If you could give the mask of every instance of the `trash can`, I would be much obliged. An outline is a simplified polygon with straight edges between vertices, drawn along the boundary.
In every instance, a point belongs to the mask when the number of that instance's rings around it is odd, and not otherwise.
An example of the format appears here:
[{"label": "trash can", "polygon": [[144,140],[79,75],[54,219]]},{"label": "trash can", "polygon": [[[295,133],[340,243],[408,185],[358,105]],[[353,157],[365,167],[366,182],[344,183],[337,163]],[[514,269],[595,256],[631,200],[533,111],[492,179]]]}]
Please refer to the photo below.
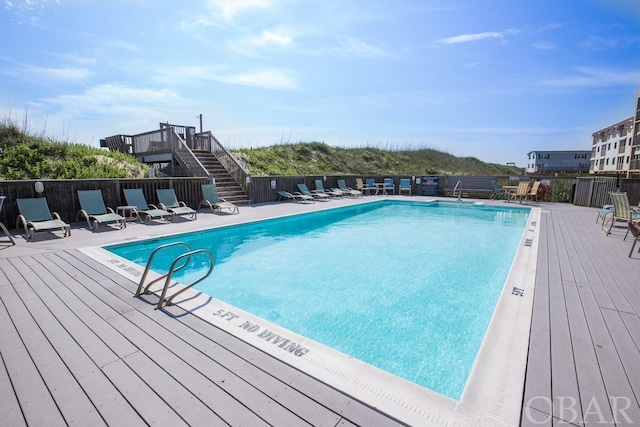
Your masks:
[{"label": "trash can", "polygon": [[438,196],[439,176],[423,176],[421,182],[421,195],[426,196]]}]

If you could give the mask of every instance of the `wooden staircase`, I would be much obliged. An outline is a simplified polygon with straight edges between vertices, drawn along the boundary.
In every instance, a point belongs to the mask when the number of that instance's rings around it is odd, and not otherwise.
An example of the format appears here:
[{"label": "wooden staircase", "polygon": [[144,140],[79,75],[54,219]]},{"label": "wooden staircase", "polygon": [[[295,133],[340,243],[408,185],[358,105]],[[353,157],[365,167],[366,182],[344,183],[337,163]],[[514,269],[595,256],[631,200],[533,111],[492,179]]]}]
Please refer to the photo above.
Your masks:
[{"label": "wooden staircase", "polygon": [[219,197],[237,205],[244,205],[251,204],[251,200],[243,189],[228,172],[225,168],[211,152],[206,150],[192,150],[193,153],[200,162],[214,179]]}]

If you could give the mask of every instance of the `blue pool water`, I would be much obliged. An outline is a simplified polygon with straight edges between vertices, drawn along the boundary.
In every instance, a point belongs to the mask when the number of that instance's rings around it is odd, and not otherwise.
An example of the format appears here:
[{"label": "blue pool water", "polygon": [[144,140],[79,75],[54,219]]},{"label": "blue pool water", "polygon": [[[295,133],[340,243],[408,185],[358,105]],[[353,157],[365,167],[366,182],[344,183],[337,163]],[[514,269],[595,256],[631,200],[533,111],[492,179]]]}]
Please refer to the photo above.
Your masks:
[{"label": "blue pool water", "polygon": [[[112,246],[105,249],[145,266],[152,249],[175,240],[187,242],[192,249],[207,248],[215,255],[215,269],[211,276],[197,287],[202,292],[337,350],[456,400],[460,398],[511,265],[529,215],[529,209],[485,206],[450,202],[424,203],[387,200],[355,206],[135,243]],[[164,257],[155,259],[152,268],[164,273],[176,255],[169,252]],[[175,278],[186,284],[199,276],[195,267]]]}]

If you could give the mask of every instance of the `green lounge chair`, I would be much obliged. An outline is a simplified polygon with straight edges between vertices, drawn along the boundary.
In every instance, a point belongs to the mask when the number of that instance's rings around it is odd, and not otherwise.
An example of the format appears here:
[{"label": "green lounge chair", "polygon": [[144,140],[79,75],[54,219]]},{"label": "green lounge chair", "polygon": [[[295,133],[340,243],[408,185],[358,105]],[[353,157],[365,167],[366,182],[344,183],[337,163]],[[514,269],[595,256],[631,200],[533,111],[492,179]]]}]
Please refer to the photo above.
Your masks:
[{"label": "green lounge chair", "polygon": [[[606,235],[610,234],[614,224],[619,221],[623,221],[626,223],[636,221],[634,210],[631,209],[629,202],[628,197],[626,192],[611,192],[610,196],[613,206],[613,213],[610,219],[607,221],[608,227]],[[625,240],[629,232],[628,228],[625,236]]]},{"label": "green lounge chair", "polygon": [[322,194],[326,194],[332,197],[344,197],[345,194],[341,191],[337,189],[332,189],[326,190],[324,189],[323,180],[321,179],[316,179],[315,182],[316,192]]},{"label": "green lounge chair", "polygon": [[306,184],[302,183],[298,183],[297,185],[299,190],[301,194],[315,198],[318,200],[323,201],[329,201],[331,197],[330,195],[323,192],[313,191],[309,190]]},{"label": "green lounge chair", "polygon": [[95,232],[101,223],[110,223],[115,222],[121,229],[126,227],[126,219],[117,213],[115,213],[113,209],[105,206],[101,190],[78,190],[77,193],[81,208],[75,220],[78,221],[82,218],[86,219],[90,229]]},{"label": "green lounge chair", "polygon": [[174,218],[177,216],[189,216],[193,220],[197,219],[197,215],[196,211],[189,207],[182,201],[178,201],[175,191],[172,187],[171,189],[157,189],[156,191],[159,202],[159,207],[171,213]]},{"label": "green lounge chair", "polygon": [[56,212],[51,212],[47,202],[46,197],[38,197],[34,198],[16,199],[20,213],[17,219],[16,229],[22,224],[28,239],[33,239],[35,232],[40,231],[46,231],[55,229],[59,229],[64,232],[64,237],[71,235],[70,225],[61,220],[60,215]]},{"label": "green lounge chair", "polygon": [[314,203],[315,201],[313,197],[299,193],[291,193],[286,191],[278,191],[278,196],[279,194],[278,200],[285,200],[294,201],[300,203]]},{"label": "green lounge chair", "polygon": [[125,197],[128,206],[134,207],[136,215],[139,219],[142,214],[144,216],[143,221],[147,222],[151,219],[162,219],[170,222],[172,218],[171,213],[163,209],[159,209],[154,205],[147,204],[142,189],[138,188],[134,189],[125,189],[123,190]]},{"label": "green lounge chair", "polygon": [[239,209],[234,203],[228,202],[223,198],[218,197],[217,188],[215,184],[202,184],[202,190],[204,198],[203,202],[200,204],[207,206],[211,209],[213,213],[220,213],[222,209],[229,209],[229,213],[239,213]]},{"label": "green lounge chair", "polygon": [[339,179],[338,181],[337,179],[338,189],[347,195],[354,198],[362,197],[363,194],[362,191],[357,190],[353,189],[352,188],[347,186],[345,180],[343,179]]}]

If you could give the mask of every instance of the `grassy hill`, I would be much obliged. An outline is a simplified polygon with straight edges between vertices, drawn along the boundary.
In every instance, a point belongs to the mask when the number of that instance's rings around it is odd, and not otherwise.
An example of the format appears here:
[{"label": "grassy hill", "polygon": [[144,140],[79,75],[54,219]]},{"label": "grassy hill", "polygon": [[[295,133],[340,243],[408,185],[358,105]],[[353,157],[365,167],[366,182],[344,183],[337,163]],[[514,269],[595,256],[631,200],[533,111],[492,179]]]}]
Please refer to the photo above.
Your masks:
[{"label": "grassy hill", "polygon": [[[419,175],[424,174],[475,175],[520,175],[523,169],[501,165],[486,163],[472,157],[459,158],[450,154],[431,149],[401,150],[385,150],[377,148],[340,148],[317,142],[282,144],[268,147],[231,150],[232,155],[245,162],[248,170],[253,176],[266,175],[376,174],[396,174]],[[135,178],[148,176],[149,166],[138,162],[133,156],[104,150],[86,145],[58,142],[45,137],[25,134],[15,124],[0,122],[0,179],[12,180],[29,179],[80,179],[103,178]]]},{"label": "grassy hill", "polygon": [[135,157],[117,152],[111,152],[80,144],[71,144],[54,141],[44,137],[29,135],[21,131],[16,125],[4,123],[0,125],[0,179],[10,180],[33,179],[80,179],[103,178],[134,178],[148,176],[149,166],[138,162]]},{"label": "grassy hill", "polygon": [[307,175],[330,174],[400,174],[419,175],[423,174],[472,175],[522,175],[522,168],[486,163],[472,157],[459,158],[450,154],[431,149],[401,150],[384,150],[376,148],[337,148],[318,142],[285,144],[259,148],[249,148],[232,150],[232,154],[237,158],[244,161],[250,174],[257,176],[262,175]]}]

